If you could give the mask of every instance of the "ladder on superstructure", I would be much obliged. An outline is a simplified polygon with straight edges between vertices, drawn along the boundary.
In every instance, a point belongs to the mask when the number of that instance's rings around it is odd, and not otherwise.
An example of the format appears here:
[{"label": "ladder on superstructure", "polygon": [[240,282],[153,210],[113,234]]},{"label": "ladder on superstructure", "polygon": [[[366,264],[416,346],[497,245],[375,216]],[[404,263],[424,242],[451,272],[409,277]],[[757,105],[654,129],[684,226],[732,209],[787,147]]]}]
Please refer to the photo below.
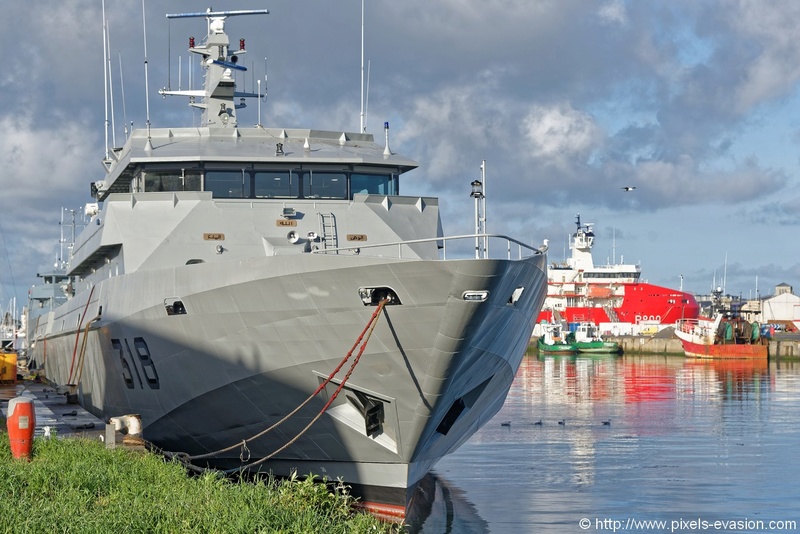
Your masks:
[{"label": "ladder on superstructure", "polygon": [[338,248],[338,236],[336,224],[336,219],[334,213],[318,213],[319,216],[320,232],[322,239],[323,249],[334,249]]},{"label": "ladder on superstructure", "polygon": [[609,304],[606,304],[602,306],[611,322],[619,322],[619,319],[613,307]]}]

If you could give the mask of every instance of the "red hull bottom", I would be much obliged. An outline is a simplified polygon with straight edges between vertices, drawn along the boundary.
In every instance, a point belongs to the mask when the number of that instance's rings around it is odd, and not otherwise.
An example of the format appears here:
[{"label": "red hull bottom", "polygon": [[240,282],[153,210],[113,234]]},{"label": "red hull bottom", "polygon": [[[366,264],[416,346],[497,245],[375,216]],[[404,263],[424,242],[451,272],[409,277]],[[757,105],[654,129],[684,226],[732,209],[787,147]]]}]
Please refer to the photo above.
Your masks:
[{"label": "red hull bottom", "polygon": [[356,509],[367,512],[371,515],[384,522],[389,523],[403,524],[407,515],[406,507],[399,505],[395,505],[371,502],[358,502],[355,506]]},{"label": "red hull bottom", "polygon": [[757,344],[717,344],[713,345],[699,344],[684,340],[681,340],[686,356],[691,356],[699,358],[732,359],[768,359],[768,346]]},{"label": "red hull bottom", "polygon": [[[405,525],[422,524],[431,513],[434,499],[437,493],[437,486],[441,488],[443,483],[437,479],[430,471],[416,485],[409,493],[404,490],[399,492],[385,493],[378,495],[373,494],[371,499],[367,498],[360,499],[355,505],[355,509],[365,512],[386,523]],[[398,503],[398,498],[402,495],[411,495],[406,505]],[[405,501],[401,497],[400,502]]]}]

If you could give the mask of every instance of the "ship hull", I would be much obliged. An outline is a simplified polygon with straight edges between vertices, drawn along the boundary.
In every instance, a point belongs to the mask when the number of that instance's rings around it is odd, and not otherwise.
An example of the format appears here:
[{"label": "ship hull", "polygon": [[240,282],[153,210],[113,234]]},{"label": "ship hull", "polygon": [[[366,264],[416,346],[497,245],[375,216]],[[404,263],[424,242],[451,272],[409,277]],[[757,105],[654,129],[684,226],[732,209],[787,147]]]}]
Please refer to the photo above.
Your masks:
[{"label": "ship hull", "polygon": [[[693,319],[698,317],[699,307],[694,297],[690,294],[647,283],[614,283],[616,294],[612,296],[591,296],[599,286],[588,284],[588,289],[584,288],[579,292],[569,295],[569,300],[575,304],[566,305],[567,299],[560,288],[561,284],[551,281],[545,308],[538,316],[537,321],[557,322],[563,320],[569,323],[590,322],[594,324],[617,322],[636,324],[644,323],[651,324],[673,324],[680,319]],[[558,317],[554,316],[557,309]]]},{"label": "ship hull", "polygon": [[768,359],[768,346],[757,344],[711,344],[697,343],[684,339],[680,338],[686,356],[698,358],[729,359]]},{"label": "ship hull", "polygon": [[620,352],[619,344],[615,342],[605,341],[590,341],[588,342],[576,342],[575,345],[576,350],[580,353],[609,354],[615,354]]},{"label": "ship hull", "polygon": [[542,342],[540,339],[537,343],[537,347],[540,353],[551,354],[574,354],[577,352],[574,344],[566,343],[549,344]]},{"label": "ship hull", "polygon": [[[37,321],[31,358],[43,363],[46,376],[53,385],[71,387],[83,407],[103,419],[126,414],[140,414],[144,438],[163,450],[189,454],[196,466],[272,473],[279,476],[310,475],[341,480],[374,511],[401,519],[409,505],[415,485],[441,457],[455,450],[500,409],[527,347],[535,317],[544,301],[546,281],[542,256],[519,260],[390,260],[373,257],[326,255],[297,255],[135,272],[101,281]],[[359,351],[354,344],[376,310],[359,298],[359,287],[392,287],[401,303],[383,308],[361,357],[348,379],[344,376]],[[354,353],[339,373],[302,407],[298,409],[354,348]],[[369,428],[365,408],[378,407],[379,426]],[[464,300],[464,291],[484,291],[488,296],[484,302]],[[165,305],[179,299],[187,313],[169,315]],[[298,411],[273,430],[252,438],[294,411]],[[344,380],[344,387],[326,411],[325,407]]]}]

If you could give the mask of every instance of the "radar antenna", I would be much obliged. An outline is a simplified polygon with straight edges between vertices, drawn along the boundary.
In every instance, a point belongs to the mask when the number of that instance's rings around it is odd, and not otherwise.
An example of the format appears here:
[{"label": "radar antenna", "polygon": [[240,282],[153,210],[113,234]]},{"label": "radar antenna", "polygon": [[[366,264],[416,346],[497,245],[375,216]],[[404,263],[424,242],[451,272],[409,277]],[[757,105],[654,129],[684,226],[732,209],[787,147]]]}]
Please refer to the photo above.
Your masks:
[{"label": "radar antenna", "polygon": [[[209,8],[206,12],[175,14],[166,14],[167,19],[180,18],[205,17],[207,21],[208,34],[204,42],[196,45],[193,36],[189,40],[189,52],[202,56],[202,65],[207,71],[203,90],[180,90],[174,91],[164,87],[158,91],[163,96],[187,96],[190,100],[190,106],[201,109],[203,113],[201,122],[203,127],[237,127],[236,109],[246,107],[245,98],[262,97],[260,93],[242,92],[236,91],[233,71],[247,71],[247,67],[239,64],[239,56],[246,52],[244,39],[239,39],[239,50],[230,50],[228,36],[225,31],[225,22],[228,17],[242,15],[270,14],[268,10],[213,11]],[[196,97],[202,98],[202,102],[195,102]]]}]

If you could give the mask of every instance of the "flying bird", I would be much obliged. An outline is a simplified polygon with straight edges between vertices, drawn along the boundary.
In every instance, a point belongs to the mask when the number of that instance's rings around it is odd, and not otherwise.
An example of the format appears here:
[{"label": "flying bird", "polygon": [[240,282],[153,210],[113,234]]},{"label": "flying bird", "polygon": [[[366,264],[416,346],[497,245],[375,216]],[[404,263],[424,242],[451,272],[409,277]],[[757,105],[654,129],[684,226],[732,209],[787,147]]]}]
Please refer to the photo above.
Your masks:
[{"label": "flying bird", "polygon": [[636,187],[634,186],[625,186],[620,189],[622,189],[626,192],[629,192],[636,189]]}]

